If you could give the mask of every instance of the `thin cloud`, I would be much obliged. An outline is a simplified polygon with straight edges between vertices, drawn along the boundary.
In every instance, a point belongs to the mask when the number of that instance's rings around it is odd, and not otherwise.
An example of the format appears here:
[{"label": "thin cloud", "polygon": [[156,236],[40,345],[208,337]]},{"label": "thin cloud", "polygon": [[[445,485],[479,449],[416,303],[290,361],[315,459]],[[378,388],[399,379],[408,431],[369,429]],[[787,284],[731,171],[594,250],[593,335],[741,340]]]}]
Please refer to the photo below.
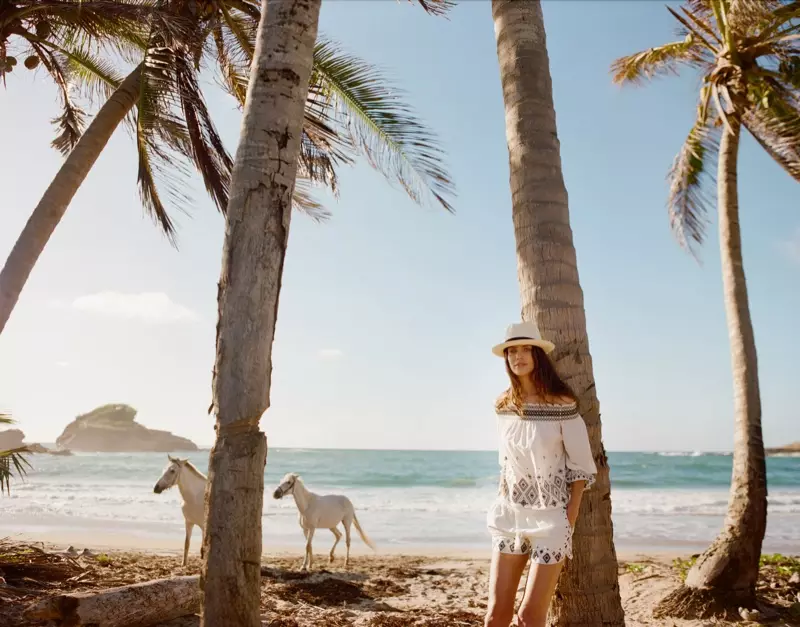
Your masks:
[{"label": "thin cloud", "polygon": [[794,263],[800,265],[800,228],[797,228],[789,238],[780,243],[780,247],[785,256]]},{"label": "thin cloud", "polygon": [[326,348],[318,351],[318,357],[322,359],[333,360],[341,358],[344,354],[342,350],[334,348]]},{"label": "thin cloud", "polygon": [[162,292],[146,292],[129,294],[111,291],[77,297],[71,304],[71,309],[95,315],[141,321],[154,324],[168,324],[194,321],[198,319],[198,315],[190,309],[171,300],[169,296]]}]

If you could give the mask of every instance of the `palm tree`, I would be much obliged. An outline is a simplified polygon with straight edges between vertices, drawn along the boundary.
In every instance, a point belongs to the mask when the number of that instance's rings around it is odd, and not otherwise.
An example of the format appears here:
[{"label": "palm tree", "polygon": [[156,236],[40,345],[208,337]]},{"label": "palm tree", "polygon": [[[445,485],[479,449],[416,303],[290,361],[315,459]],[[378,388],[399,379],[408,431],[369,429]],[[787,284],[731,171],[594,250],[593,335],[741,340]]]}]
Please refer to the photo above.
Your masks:
[{"label": "palm tree", "polygon": [[[25,456],[30,450],[26,447],[18,447],[18,448],[6,450],[0,450],[0,495],[4,492],[10,494],[10,485],[11,479],[15,477],[19,478],[24,476],[30,465]],[[0,412],[0,425],[7,425],[14,424],[15,421],[7,414]]]},{"label": "palm tree", "polygon": [[[291,200],[302,141],[304,102],[329,97],[315,85],[314,50],[321,0],[264,0],[248,89],[240,141],[236,155],[228,207],[219,296],[219,312],[211,410],[216,414],[216,440],[210,456],[202,573],[203,598],[202,625],[259,626],[261,525],[267,443],[258,423],[269,406],[272,364],[272,349],[291,213]],[[395,155],[402,154],[432,181],[433,199],[449,208],[445,197],[453,189],[440,161],[441,152],[431,134],[414,121],[408,110],[390,116],[387,103],[384,109],[395,142],[378,153],[370,151],[371,160],[386,164],[387,172],[404,182],[408,169]],[[352,131],[356,138],[367,129],[363,117],[353,119]],[[448,4],[425,0],[421,4],[435,13],[446,9]],[[367,82],[353,94],[370,89]]]},{"label": "palm tree", "polygon": [[[62,2],[41,3],[37,0],[15,0],[4,21],[17,27],[0,31],[20,38],[28,45],[46,31],[65,80],[76,81],[86,96],[102,97],[106,101],[77,143],[58,143],[69,155],[29,219],[0,274],[0,333],[5,325],[34,266],[74,196],[115,130],[127,119],[133,131],[139,156],[138,181],[142,203],[173,244],[176,231],[167,204],[186,206],[182,176],[186,171],[186,154],[201,175],[208,191],[220,211],[227,206],[232,160],[223,145],[205,104],[197,73],[204,67],[215,67],[225,88],[243,104],[260,12],[257,0],[126,0],[120,5],[130,8],[121,28],[104,31],[96,25],[90,34],[114,46],[114,51],[136,65],[125,78],[110,63],[91,55],[92,39],[61,15],[45,28],[37,26],[49,15],[37,10],[44,5],[62,6]],[[396,88],[369,64],[344,52],[333,41],[320,40],[314,50],[314,72],[305,110],[299,172],[293,198],[295,206],[321,220],[326,210],[308,194],[308,182],[317,181],[336,189],[336,167],[350,162],[355,154],[366,154],[377,169],[394,176],[411,197],[418,199],[429,190],[449,209],[445,196],[450,184],[446,174],[435,167],[436,155],[408,149],[412,138],[403,135],[410,121],[421,134],[428,132],[412,116]],[[101,0],[82,1],[100,12]],[[74,8],[82,0],[65,0],[67,6]],[[72,113],[68,118],[80,120],[81,116]],[[78,130],[69,137],[78,139]]]},{"label": "palm tree", "polygon": [[714,160],[717,166],[716,189],[725,308],[728,324],[735,397],[733,469],[729,505],[723,530],[690,570],[684,586],[663,600],[656,613],[660,615],[691,616],[730,612],[753,600],[767,515],[767,486],[756,348],[748,301],[740,232],[737,178],[738,149],[743,127],[776,162],[796,180],[800,181],[800,48],[796,43],[800,29],[800,3],[781,0],[689,0],[678,10],[667,8],[678,22],[680,40],[619,59],[613,65],[614,81],[619,84],[635,83],[687,67],[699,71],[702,81],[696,120],[670,171],[669,213],[671,226],[681,244],[691,249],[704,241],[706,216],[712,209]]},{"label": "palm tree", "polygon": [[551,610],[551,625],[625,625],[620,599],[611,515],[609,472],[601,435],[601,423],[587,335],[583,298],[569,218],[568,199],[563,177],[542,11],[540,1],[493,0],[492,8],[504,101],[512,199],[512,214],[517,251],[518,275],[522,304],[522,319],[535,321],[545,337],[554,341],[558,349],[555,358],[559,370],[578,395],[580,411],[586,422],[598,472],[595,487],[586,494],[574,537],[574,558],[562,577]]}]

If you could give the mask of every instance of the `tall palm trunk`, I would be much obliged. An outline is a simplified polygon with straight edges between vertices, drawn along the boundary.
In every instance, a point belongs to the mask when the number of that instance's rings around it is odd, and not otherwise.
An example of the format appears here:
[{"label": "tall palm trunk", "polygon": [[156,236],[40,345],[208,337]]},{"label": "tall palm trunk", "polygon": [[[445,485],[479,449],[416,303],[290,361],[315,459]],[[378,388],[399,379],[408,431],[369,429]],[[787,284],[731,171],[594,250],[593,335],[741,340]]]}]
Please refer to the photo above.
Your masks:
[{"label": "tall palm trunk", "polygon": [[567,192],[563,180],[542,11],[539,0],[493,0],[492,7],[505,108],[513,215],[523,319],[535,320],[544,336],[554,341],[558,347],[556,357],[558,369],[578,395],[580,410],[586,421],[598,471],[597,482],[585,495],[573,542],[574,557],[561,578],[551,611],[551,625],[624,626],[624,617],[619,593],[616,554],[613,539],[608,465],[601,438],[601,427],[586,328],[584,308],[569,217]]},{"label": "tall palm trunk", "polygon": [[228,208],[219,295],[219,309],[212,407],[216,412],[216,440],[210,456],[202,569],[203,607],[202,624],[206,627],[259,627],[261,524],[267,443],[258,421],[269,406],[272,363],[271,357],[304,113],[316,37],[321,0],[262,0],[262,10],[246,101],[241,136],[235,160]]},{"label": "tall palm trunk", "polygon": [[762,436],[760,398],[755,340],[749,308],[741,245],[737,183],[737,163],[741,124],[731,116],[730,121],[732,132],[723,132],[718,163],[718,193],[721,264],[734,384],[735,412],[733,467],[729,506],[723,530],[687,575],[686,586],[697,589],[714,589],[744,599],[752,598],[757,580],[762,543],[766,528],[767,512],[767,487],[765,455]]},{"label": "tall palm trunk", "polygon": [[136,103],[139,93],[141,67],[137,67],[122,83],[101,108],[63,164],[36,207],[17,240],[0,274],[0,334],[5,327],[32,270],[55,229],[63,217],[71,201],[113,134]]}]

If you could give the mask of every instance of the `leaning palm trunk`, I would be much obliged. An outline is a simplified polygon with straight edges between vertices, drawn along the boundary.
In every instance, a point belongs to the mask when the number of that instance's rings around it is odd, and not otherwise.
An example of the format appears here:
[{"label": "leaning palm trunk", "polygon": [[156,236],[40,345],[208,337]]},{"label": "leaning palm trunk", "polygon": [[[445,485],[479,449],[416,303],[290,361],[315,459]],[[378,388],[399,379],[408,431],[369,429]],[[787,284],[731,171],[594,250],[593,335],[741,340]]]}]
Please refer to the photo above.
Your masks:
[{"label": "leaning palm trunk", "polygon": [[202,571],[203,603],[202,625],[209,626],[259,627],[261,535],[266,439],[258,424],[269,405],[272,366],[271,355],[287,241],[304,112],[321,0],[267,0],[263,0],[254,61],[252,65],[240,141],[235,159],[227,219],[219,293],[219,310],[212,408],[216,413],[216,440],[210,456]]},{"label": "leaning palm trunk", "polygon": [[101,108],[94,119],[73,149],[40,200],[15,244],[0,274],[0,334],[3,331],[32,270],[55,229],[63,217],[71,201],[112,136],[136,103],[138,97],[141,66],[135,69],[121,84]]},{"label": "leaning palm trunk", "polygon": [[558,347],[556,358],[558,369],[578,395],[580,410],[586,421],[598,472],[596,485],[585,496],[574,538],[574,557],[561,579],[551,612],[551,625],[623,626],[624,618],[619,592],[616,556],[613,539],[608,465],[602,443],[600,417],[588,344],[582,291],[580,286],[569,216],[567,194],[563,180],[542,11],[539,1],[493,0],[493,14],[505,107],[513,212],[523,319],[536,321],[544,336],[554,341]]},{"label": "leaning palm trunk", "polygon": [[767,487],[765,458],[762,435],[760,398],[755,340],[749,308],[741,244],[737,183],[737,167],[741,123],[729,116],[730,131],[724,132],[720,144],[718,171],[718,195],[721,260],[725,304],[731,353],[735,398],[735,423],[732,479],[729,506],[723,530],[688,573],[685,585],[659,603],[658,615],[693,615],[703,618],[727,611],[732,613],[740,604],[752,602],[758,577],[761,548],[767,521]]}]

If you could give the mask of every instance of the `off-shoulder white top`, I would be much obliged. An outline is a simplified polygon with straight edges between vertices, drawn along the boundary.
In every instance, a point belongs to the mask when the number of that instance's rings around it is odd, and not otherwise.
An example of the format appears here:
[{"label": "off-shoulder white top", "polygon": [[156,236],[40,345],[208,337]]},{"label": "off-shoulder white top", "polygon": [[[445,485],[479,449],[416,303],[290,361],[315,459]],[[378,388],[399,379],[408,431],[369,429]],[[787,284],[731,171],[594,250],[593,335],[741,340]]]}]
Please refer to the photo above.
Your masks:
[{"label": "off-shoulder white top", "polygon": [[507,502],[516,506],[540,510],[565,507],[569,501],[570,494],[569,484],[581,480],[586,481],[586,490],[594,483],[597,470],[591,451],[586,426],[574,403],[562,405],[536,403],[525,405],[520,415],[514,407],[497,411],[499,438],[499,459],[502,470],[500,481],[500,497]]}]

